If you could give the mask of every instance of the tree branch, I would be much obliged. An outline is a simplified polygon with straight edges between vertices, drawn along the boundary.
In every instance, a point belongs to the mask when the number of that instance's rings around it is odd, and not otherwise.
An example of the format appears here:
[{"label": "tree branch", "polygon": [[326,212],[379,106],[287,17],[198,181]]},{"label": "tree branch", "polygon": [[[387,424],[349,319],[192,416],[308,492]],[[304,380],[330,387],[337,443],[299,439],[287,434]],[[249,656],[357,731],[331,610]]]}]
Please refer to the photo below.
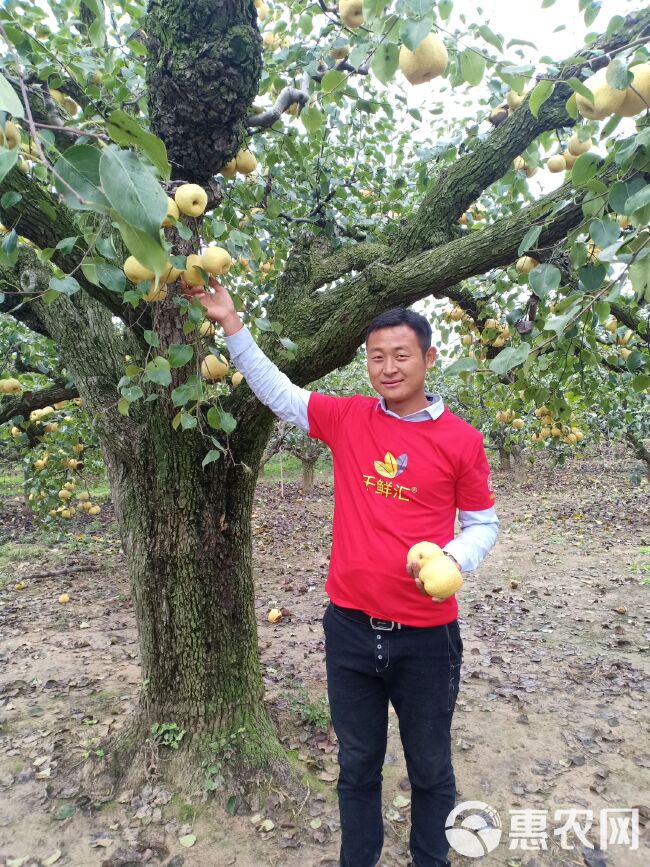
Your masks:
[{"label": "tree branch", "polygon": [[76,386],[66,387],[58,385],[46,389],[30,392],[25,392],[19,400],[15,400],[5,406],[3,400],[0,409],[0,425],[19,415],[27,419],[32,411],[66,400],[80,397]]},{"label": "tree branch", "polygon": [[[561,81],[575,76],[586,77],[584,68],[576,64],[564,67],[552,95],[542,106],[536,119],[528,109],[530,96],[507,120],[492,131],[471,151],[459,159],[432,182],[415,216],[404,229],[400,238],[391,250],[390,260],[394,262],[415,251],[432,247],[449,239],[451,231],[457,219],[488,186],[506,174],[515,158],[543,132],[560,127],[572,127],[575,123],[566,110],[566,101],[574,91]],[[611,37],[602,37],[585,50],[595,55],[616,50],[642,34],[650,35],[650,9],[627,16],[624,27]]]}]

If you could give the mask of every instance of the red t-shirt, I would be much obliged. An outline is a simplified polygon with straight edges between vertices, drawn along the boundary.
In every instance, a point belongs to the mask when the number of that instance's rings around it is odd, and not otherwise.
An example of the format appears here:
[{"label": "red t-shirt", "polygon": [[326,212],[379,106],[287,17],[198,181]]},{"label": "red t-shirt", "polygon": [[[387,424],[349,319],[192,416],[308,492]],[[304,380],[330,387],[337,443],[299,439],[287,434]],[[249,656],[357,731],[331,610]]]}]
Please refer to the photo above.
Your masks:
[{"label": "red t-shirt", "polygon": [[324,441],[332,450],[334,473],[334,510],[331,558],[325,591],[337,605],[361,610],[373,616],[415,626],[436,626],[456,620],[458,607],[455,595],[438,604],[421,594],[406,570],[406,554],[413,544],[427,540],[443,546],[453,539],[456,509],[472,511],[491,508],[494,503],[489,467],[480,432],[445,408],[439,419],[408,423],[386,414],[379,406],[377,398],[358,395],[348,398],[334,397],[315,392],[310,395],[308,411],[310,437]]}]

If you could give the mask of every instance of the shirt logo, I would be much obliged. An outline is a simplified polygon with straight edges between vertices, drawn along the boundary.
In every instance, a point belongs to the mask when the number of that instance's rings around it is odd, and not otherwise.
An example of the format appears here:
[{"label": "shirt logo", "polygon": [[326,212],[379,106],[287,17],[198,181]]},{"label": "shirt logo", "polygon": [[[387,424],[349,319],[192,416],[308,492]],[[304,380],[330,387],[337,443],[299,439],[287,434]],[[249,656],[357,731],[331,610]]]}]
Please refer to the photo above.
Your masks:
[{"label": "shirt logo", "polygon": [[386,451],[383,461],[375,461],[374,466],[377,473],[386,478],[392,479],[402,474],[406,469],[408,462],[408,457],[406,453],[401,454],[397,459],[390,451]]}]

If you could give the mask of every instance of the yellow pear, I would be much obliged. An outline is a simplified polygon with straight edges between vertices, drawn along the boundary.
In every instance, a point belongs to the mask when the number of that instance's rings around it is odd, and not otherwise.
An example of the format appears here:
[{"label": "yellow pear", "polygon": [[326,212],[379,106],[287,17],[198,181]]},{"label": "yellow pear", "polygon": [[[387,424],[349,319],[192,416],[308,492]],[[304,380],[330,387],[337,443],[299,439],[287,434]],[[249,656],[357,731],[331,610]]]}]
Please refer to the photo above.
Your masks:
[{"label": "yellow pear", "polygon": [[207,249],[201,256],[201,264],[205,271],[212,275],[217,276],[226,274],[230,268],[232,263],[232,259],[229,253],[224,248],[214,246]]},{"label": "yellow pear", "polygon": [[523,429],[523,428],[525,424],[524,420],[520,418],[514,418],[511,423],[511,426],[516,429],[519,430]]},{"label": "yellow pear", "polygon": [[170,284],[175,282],[183,273],[183,269],[177,268],[173,266],[171,262],[167,262],[161,278],[161,282],[166,284]]},{"label": "yellow pear", "polygon": [[281,609],[273,608],[269,610],[267,617],[268,622],[273,624],[277,623],[281,620],[283,615]]},{"label": "yellow pear", "polygon": [[239,151],[236,157],[236,170],[241,174],[247,175],[253,172],[257,166],[257,161],[255,156],[248,149],[244,149]]},{"label": "yellow pear", "polygon": [[215,333],[215,328],[213,323],[209,320],[205,320],[201,325],[199,331],[201,337],[212,337]]},{"label": "yellow pear", "polygon": [[129,256],[125,261],[123,267],[124,274],[132,283],[136,284],[153,279],[154,277],[154,273],[143,265],[133,256]]},{"label": "yellow pear", "polygon": [[[70,599],[70,597],[68,593],[62,593],[58,598],[58,602],[61,604],[65,604],[69,603]],[[62,513],[63,517],[70,517],[70,515],[66,515]],[[70,510],[65,510],[68,511]]]},{"label": "yellow pear", "polygon": [[407,553],[407,563],[417,562],[420,567],[433,558],[442,556],[442,550],[437,544],[427,541],[422,541],[412,546]]},{"label": "yellow pear", "polygon": [[165,283],[162,280],[160,283],[156,284],[155,280],[151,280],[151,287],[147,293],[142,296],[143,300],[147,302],[156,302],[165,300],[167,296],[167,291]]},{"label": "yellow pear", "polygon": [[187,284],[191,286],[196,285],[206,285],[206,278],[200,272],[197,268],[203,268],[202,257],[197,254],[190,254],[187,258],[186,269],[183,273],[183,278]]},{"label": "yellow pear", "polygon": [[527,274],[540,264],[534,257],[528,256],[522,256],[515,262],[515,267],[518,272],[523,274]]},{"label": "yellow pear", "polygon": [[64,100],[65,96],[60,90],[52,88],[49,91],[50,96],[54,101],[60,105],[62,105]]},{"label": "yellow pear", "polygon": [[568,149],[572,155],[577,156],[587,152],[592,146],[592,139],[581,140],[575,132],[568,141]]},{"label": "yellow pear", "polygon": [[18,393],[22,391],[22,387],[20,383],[17,379],[13,378],[9,378],[0,380],[0,394],[14,394]]},{"label": "yellow pear", "polygon": [[339,11],[339,15],[343,24],[349,28],[354,29],[360,27],[363,23],[364,19],[363,14],[363,0],[339,0],[338,7]]},{"label": "yellow pear", "polygon": [[66,112],[73,116],[77,114],[79,110],[79,107],[75,100],[70,97],[65,96],[63,100],[62,105]]},{"label": "yellow pear", "polygon": [[243,381],[244,377],[242,373],[237,371],[232,374],[231,381],[233,389],[234,388],[238,387],[241,383]]},{"label": "yellow pear", "polygon": [[525,93],[519,93],[511,89],[506,96],[506,101],[509,107],[512,111],[516,110],[519,106],[523,102],[525,97]]},{"label": "yellow pear", "polygon": [[227,375],[229,367],[228,363],[223,356],[217,357],[213,355],[208,355],[203,361],[201,365],[201,374],[203,378],[210,381],[223,379]]},{"label": "yellow pear", "polygon": [[575,163],[578,157],[579,156],[575,154],[568,149],[563,152],[567,171],[571,169]]},{"label": "yellow pear", "polygon": [[205,190],[197,184],[182,184],[176,191],[174,196],[175,202],[180,212],[188,216],[197,217],[203,214],[207,205],[208,198]]},{"label": "yellow pear", "polygon": [[625,98],[626,92],[617,89],[608,84],[606,77],[607,68],[603,67],[584,81],[584,85],[590,90],[594,98],[593,104],[585,97],[576,92],[576,104],[579,112],[583,117],[593,120],[602,120],[616,111],[622,104]]},{"label": "yellow pear", "polygon": [[557,154],[550,157],[547,161],[546,165],[548,170],[552,173],[556,173],[565,171],[566,167],[566,162],[565,157],[561,154]]},{"label": "yellow pear", "polygon": [[220,172],[225,179],[231,179],[235,177],[237,170],[237,165],[236,158],[233,158],[221,168]]},{"label": "yellow pear", "polygon": [[93,505],[87,510],[88,514],[92,515],[96,515],[100,514],[102,508],[98,505]]},{"label": "yellow pear", "polygon": [[415,52],[410,51],[404,44],[400,47],[399,65],[402,72],[409,82],[414,85],[423,83],[443,74],[448,64],[448,53],[444,43],[437,34],[431,33],[417,46]]},{"label": "yellow pear", "polygon": [[180,215],[179,207],[174,199],[168,196],[167,199],[168,203],[166,216],[162,223],[163,226],[167,227],[172,225],[179,219]]},{"label": "yellow pear", "polygon": [[634,65],[630,69],[634,77],[631,84],[624,93],[624,99],[620,106],[616,109],[615,114],[625,117],[630,117],[644,112],[650,108],[650,62]]},{"label": "yellow pear", "polygon": [[333,59],[338,60],[342,60],[346,58],[349,54],[349,46],[343,46],[339,47],[335,47],[330,50],[330,55]]},{"label": "yellow pear", "polygon": [[451,596],[461,588],[463,583],[463,577],[451,558],[446,556],[441,556],[428,560],[420,570],[419,577],[427,594],[440,599],[445,599]]},{"label": "yellow pear", "polygon": [[5,144],[7,148],[12,149],[20,145],[21,139],[21,130],[12,120],[7,120],[4,129]]}]

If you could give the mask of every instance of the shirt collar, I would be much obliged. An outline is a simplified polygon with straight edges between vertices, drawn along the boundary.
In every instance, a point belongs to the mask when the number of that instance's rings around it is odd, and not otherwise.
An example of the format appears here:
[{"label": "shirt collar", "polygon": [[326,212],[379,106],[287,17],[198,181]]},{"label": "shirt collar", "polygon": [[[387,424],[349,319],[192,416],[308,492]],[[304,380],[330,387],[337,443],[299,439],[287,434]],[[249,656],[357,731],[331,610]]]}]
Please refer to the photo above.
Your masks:
[{"label": "shirt collar", "polygon": [[436,394],[425,392],[425,396],[429,404],[428,406],[405,416],[400,416],[386,408],[385,399],[382,397],[377,404],[377,409],[381,409],[388,415],[403,420],[407,420],[415,416],[427,414],[434,420],[440,417],[444,410],[444,406],[441,396]]}]

